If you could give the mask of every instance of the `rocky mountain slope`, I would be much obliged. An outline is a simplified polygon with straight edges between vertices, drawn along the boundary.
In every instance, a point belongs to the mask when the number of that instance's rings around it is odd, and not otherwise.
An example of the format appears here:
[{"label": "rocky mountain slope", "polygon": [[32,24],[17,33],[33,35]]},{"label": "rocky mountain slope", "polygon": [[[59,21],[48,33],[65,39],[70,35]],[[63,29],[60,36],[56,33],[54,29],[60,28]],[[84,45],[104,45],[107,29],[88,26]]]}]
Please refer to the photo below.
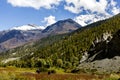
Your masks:
[{"label": "rocky mountain slope", "polygon": [[2,35],[0,37],[0,47],[1,45],[0,51],[9,50],[7,49],[15,48],[29,42],[34,41],[42,37],[41,32],[41,30],[33,30],[27,31],[15,30],[11,30],[9,31],[5,31],[2,33],[1,31]]},{"label": "rocky mountain slope", "polygon": [[81,26],[77,23],[71,19],[65,19],[67,20],[63,20],[56,22],[56,23],[49,26],[41,32],[43,33],[50,34],[60,34],[69,33],[75,30],[78,30],[76,29],[83,27]]},{"label": "rocky mountain slope", "polygon": [[90,70],[95,69],[96,71],[97,72],[104,73],[102,72],[106,73],[119,72],[120,70],[120,63],[119,65],[120,61],[120,30],[118,30],[115,34],[111,35],[113,34],[107,32],[102,35],[100,39],[96,38],[93,42],[93,43],[90,48],[89,50],[84,53],[83,54],[82,59],[81,57],[80,63],[81,63],[78,68],[81,69]]}]

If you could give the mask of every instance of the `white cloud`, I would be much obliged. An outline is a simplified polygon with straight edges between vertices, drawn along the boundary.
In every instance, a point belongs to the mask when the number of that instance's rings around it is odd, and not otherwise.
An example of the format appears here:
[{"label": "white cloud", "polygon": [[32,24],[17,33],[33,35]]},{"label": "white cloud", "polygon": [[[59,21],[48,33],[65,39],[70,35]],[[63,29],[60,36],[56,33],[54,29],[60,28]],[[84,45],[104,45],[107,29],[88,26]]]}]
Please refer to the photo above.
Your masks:
[{"label": "white cloud", "polygon": [[40,9],[42,7],[48,9],[50,9],[58,5],[59,5],[59,3],[63,0],[8,0],[6,1],[12,5],[12,6],[17,7],[31,7],[36,9]]},{"label": "white cloud", "polygon": [[92,13],[96,12],[99,13],[105,14],[108,15],[108,10],[114,14],[116,14],[120,12],[120,8],[118,7],[117,6],[117,2],[114,1],[116,0],[98,0],[100,1],[94,0],[65,0],[66,4],[64,7],[64,9],[76,14],[80,13],[84,11],[88,11]]},{"label": "white cloud", "polygon": [[55,18],[56,17],[51,15],[49,16],[44,18],[44,21],[41,21],[46,23],[46,26],[48,26],[56,22]]},{"label": "white cloud", "polygon": [[115,0],[110,0],[110,2],[107,7],[107,9],[113,14],[111,15],[115,15],[119,13],[120,13],[120,7],[117,6],[117,2],[113,1]]},{"label": "white cloud", "polygon": [[[14,6],[17,7],[31,7],[37,9],[43,8],[48,9],[54,8],[54,7],[59,5],[62,2],[60,1],[64,1],[67,3],[65,4],[64,5],[64,9],[69,11],[70,12],[77,14],[78,16],[75,17],[74,20],[81,24],[83,26],[84,26],[91,23],[95,22],[99,20],[102,20],[117,14],[120,13],[120,7],[117,6],[117,2],[114,0],[97,0],[99,1],[95,0],[7,0],[8,2],[9,3]],[[52,16],[45,17],[43,22],[46,23],[46,26],[50,25],[56,22],[55,17],[51,15]],[[81,15],[79,14],[84,13]]]},{"label": "white cloud", "polygon": [[120,13],[120,9],[115,7],[112,9],[112,13],[115,15],[119,13]]},{"label": "white cloud", "polygon": [[110,15],[106,16],[105,15],[101,16],[100,14],[83,14],[85,15],[81,15],[76,17],[75,18],[74,20],[83,26],[85,26],[94,22],[105,19],[110,17]]},{"label": "white cloud", "polygon": [[75,13],[79,13],[83,11],[84,10],[90,10],[92,12],[96,12],[105,13],[106,11],[105,10],[108,3],[107,4],[107,0],[101,0],[98,2],[95,0],[65,0],[67,5],[64,6],[65,9],[71,12]]},{"label": "white cloud", "polygon": [[[87,25],[94,22],[108,18],[119,13],[120,13],[120,7],[117,6],[117,2],[114,1],[116,0],[98,0],[100,1],[94,0],[64,0],[66,1],[66,5],[64,6],[64,10],[65,9],[73,13],[78,14],[80,14],[74,18],[74,20],[83,26]],[[86,12],[83,14],[81,13]]]}]

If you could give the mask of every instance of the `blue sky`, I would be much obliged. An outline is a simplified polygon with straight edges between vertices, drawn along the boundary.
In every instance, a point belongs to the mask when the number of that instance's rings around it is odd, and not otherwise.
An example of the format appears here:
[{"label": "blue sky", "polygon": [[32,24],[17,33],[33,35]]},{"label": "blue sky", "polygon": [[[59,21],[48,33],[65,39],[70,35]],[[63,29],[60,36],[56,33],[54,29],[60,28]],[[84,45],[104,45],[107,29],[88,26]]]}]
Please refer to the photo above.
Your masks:
[{"label": "blue sky", "polygon": [[13,27],[20,26],[27,24],[35,24],[41,26],[47,26],[52,24],[59,20],[68,19],[66,18],[71,18],[80,24],[84,26],[93,22],[107,18],[108,18],[119,13],[120,11],[120,1],[118,0],[0,0],[0,31],[3,30],[5,30]]}]

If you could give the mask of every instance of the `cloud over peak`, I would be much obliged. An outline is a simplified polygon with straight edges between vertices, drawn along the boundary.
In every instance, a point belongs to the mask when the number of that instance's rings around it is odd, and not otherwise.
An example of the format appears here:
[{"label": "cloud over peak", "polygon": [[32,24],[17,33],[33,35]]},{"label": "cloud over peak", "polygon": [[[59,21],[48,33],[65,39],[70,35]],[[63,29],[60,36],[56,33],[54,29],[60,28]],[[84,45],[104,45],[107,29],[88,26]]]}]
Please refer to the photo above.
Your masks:
[{"label": "cloud over peak", "polygon": [[46,23],[46,27],[50,25],[55,23],[56,22],[55,18],[56,17],[51,15],[49,16],[44,18],[44,20],[42,22]]}]

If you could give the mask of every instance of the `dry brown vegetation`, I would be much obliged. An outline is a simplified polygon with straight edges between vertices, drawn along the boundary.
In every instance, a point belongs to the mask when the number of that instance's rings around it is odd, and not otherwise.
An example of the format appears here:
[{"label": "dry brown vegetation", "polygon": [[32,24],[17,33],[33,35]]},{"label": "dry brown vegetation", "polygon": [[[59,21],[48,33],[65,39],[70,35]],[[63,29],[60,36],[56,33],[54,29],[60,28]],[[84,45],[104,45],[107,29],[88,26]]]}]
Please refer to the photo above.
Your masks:
[{"label": "dry brown vegetation", "polygon": [[26,76],[30,78],[30,77],[34,77],[35,79],[36,80],[101,80],[106,78],[110,76],[108,75],[99,75],[85,74],[52,74],[48,75],[47,73],[37,74],[33,74],[27,73],[29,74],[24,74],[24,76]]},{"label": "dry brown vegetation", "polygon": [[[120,75],[114,75],[109,75],[111,74],[107,75],[99,74],[100,75],[96,74],[81,73],[79,74],[65,73],[58,74],[60,73],[52,74],[48,74],[47,72],[41,73],[39,74],[35,73],[35,69],[28,69],[22,68],[24,69],[18,68],[14,68],[11,67],[7,68],[0,68],[0,80],[113,80],[118,80],[118,79]],[[112,78],[115,78],[113,79],[111,79],[111,78],[111,76],[112,76]]]}]

